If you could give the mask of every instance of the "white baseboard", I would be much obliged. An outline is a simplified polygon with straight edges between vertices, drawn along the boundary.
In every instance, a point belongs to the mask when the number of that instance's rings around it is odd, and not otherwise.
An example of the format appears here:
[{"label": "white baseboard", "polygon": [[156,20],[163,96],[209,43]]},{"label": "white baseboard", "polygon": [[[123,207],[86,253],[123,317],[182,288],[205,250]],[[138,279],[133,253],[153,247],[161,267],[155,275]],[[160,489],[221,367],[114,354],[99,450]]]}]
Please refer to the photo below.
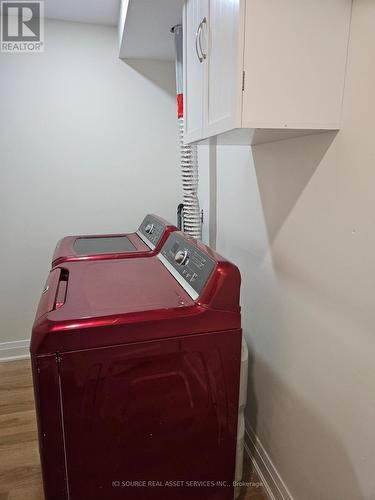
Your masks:
[{"label": "white baseboard", "polygon": [[13,361],[17,360],[26,359],[30,356],[29,352],[30,340],[19,340],[21,341],[6,342],[0,343],[0,362]]},{"label": "white baseboard", "polygon": [[262,444],[249,425],[246,425],[245,438],[245,450],[254,466],[263,484],[267,494],[270,500],[293,500],[292,496]]}]

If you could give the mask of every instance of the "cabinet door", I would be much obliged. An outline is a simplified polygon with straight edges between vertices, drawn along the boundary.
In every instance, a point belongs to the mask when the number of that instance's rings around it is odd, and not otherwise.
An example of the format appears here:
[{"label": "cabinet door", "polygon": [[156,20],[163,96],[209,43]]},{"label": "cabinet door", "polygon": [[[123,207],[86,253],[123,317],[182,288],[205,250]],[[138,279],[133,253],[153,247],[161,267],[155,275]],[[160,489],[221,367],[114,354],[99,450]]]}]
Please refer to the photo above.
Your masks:
[{"label": "cabinet door", "polygon": [[208,0],[186,0],[184,11],[184,29],[183,33],[184,43],[184,108],[185,130],[185,142],[191,142],[201,139],[203,134],[203,115],[206,59],[202,57],[201,49],[203,32],[201,23],[208,13]]},{"label": "cabinet door", "polygon": [[204,136],[210,136],[215,135],[240,126],[242,101],[243,38],[244,34],[244,0],[210,0],[209,7],[208,36],[208,53],[207,76],[208,92],[206,108],[206,113],[204,117]]}]

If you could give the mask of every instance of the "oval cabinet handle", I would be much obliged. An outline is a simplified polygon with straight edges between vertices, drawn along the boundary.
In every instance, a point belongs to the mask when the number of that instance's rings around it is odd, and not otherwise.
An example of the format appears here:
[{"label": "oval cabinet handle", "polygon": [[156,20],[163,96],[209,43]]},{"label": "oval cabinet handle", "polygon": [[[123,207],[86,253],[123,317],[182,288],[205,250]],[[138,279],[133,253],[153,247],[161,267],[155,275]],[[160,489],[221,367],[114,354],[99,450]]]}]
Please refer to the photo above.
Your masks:
[{"label": "oval cabinet handle", "polygon": [[202,56],[199,54],[198,45],[198,38],[199,40],[199,45],[201,49],[200,37],[202,26],[202,21],[198,26],[195,37],[195,46],[196,54],[200,63],[202,63],[203,59],[203,53]]},{"label": "oval cabinet handle", "polygon": [[[202,56],[202,60],[206,59],[207,55],[207,54],[203,52],[202,43],[202,37],[201,39],[203,25],[205,25],[207,28],[207,21],[206,17],[204,17],[200,24],[199,35],[198,40],[200,51]],[[202,62],[201,60],[200,62]]]}]

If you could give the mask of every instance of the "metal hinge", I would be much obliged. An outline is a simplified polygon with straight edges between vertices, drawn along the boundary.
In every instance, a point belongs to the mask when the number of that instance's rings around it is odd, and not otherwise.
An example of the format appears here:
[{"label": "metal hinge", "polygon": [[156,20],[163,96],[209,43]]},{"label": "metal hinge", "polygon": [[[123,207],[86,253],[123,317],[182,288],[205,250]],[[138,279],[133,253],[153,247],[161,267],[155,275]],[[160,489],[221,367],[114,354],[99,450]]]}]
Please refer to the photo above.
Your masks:
[{"label": "metal hinge", "polygon": [[246,90],[245,89],[245,71],[243,71],[242,78],[242,91]]}]

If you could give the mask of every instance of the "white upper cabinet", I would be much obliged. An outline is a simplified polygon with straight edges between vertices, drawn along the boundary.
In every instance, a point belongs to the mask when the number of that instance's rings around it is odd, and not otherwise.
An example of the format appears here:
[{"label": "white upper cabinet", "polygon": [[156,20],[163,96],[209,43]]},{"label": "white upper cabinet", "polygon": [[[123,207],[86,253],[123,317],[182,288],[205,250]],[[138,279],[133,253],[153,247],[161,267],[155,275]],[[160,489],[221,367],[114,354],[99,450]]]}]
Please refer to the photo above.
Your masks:
[{"label": "white upper cabinet", "polygon": [[261,141],[274,140],[324,130],[335,130],[340,128],[342,102],[344,86],[352,0],[185,0],[184,43],[185,103],[184,114],[186,122],[185,141],[191,142],[217,135],[225,142]]},{"label": "white upper cabinet", "polygon": [[186,115],[184,112],[185,124],[185,133],[189,138],[189,142],[199,140],[202,135],[202,128],[204,108],[204,103],[206,100],[206,76],[204,63],[205,53],[207,49],[207,42],[204,23],[208,16],[208,0],[187,0],[184,9],[183,17],[184,21],[184,58],[185,64],[189,66],[189,71],[184,71],[184,108],[190,110]]},{"label": "white upper cabinet", "polygon": [[240,34],[240,1],[216,0],[209,3],[209,23],[207,27],[208,46],[207,53],[208,60],[206,65],[207,77],[207,110],[203,124],[204,135],[211,136],[236,127],[240,116],[240,93],[238,87],[242,74],[242,61],[241,52],[243,48],[239,46]]}]

